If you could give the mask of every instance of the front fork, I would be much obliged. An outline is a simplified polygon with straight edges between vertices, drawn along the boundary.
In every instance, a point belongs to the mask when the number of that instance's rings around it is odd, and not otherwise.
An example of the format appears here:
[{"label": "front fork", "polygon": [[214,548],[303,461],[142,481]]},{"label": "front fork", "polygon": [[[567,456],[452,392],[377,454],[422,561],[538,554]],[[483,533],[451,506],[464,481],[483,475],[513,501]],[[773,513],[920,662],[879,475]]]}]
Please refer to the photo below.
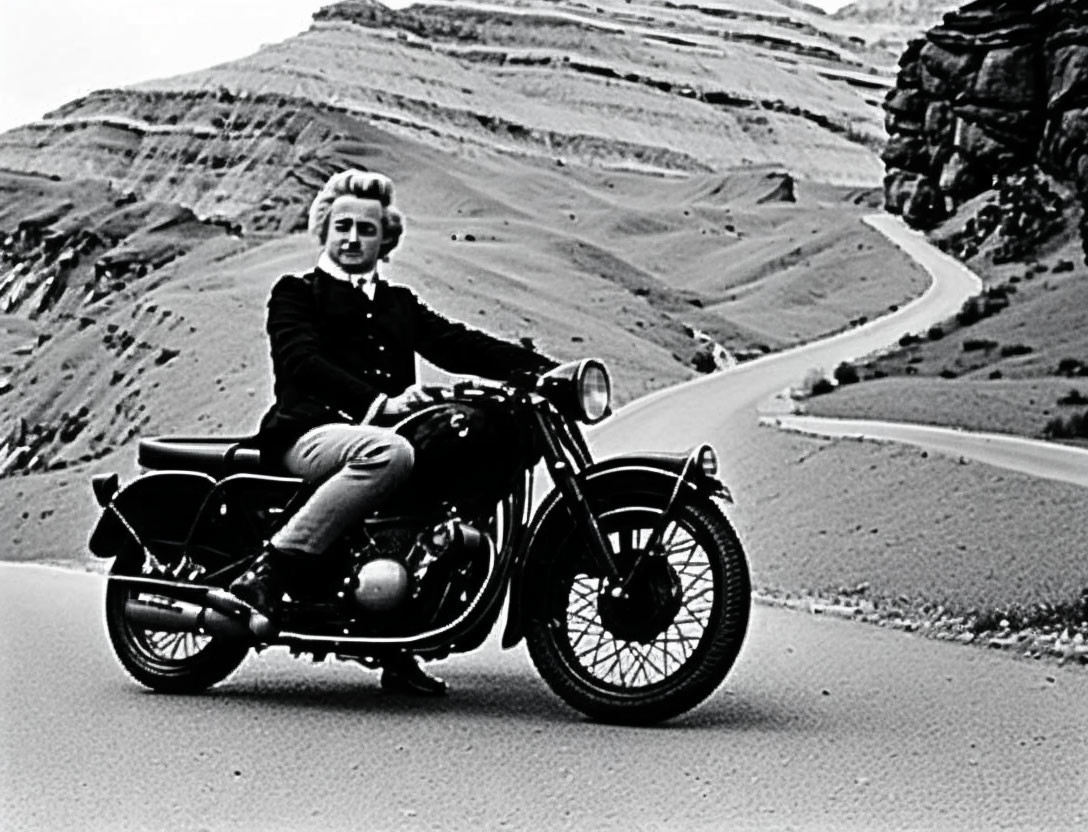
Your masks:
[{"label": "front fork", "polygon": [[[583,537],[587,544],[591,555],[603,572],[611,585],[619,580],[619,571],[610,545],[603,535],[587,499],[577,481],[577,472],[573,467],[568,456],[557,440],[553,425],[549,424],[547,417],[535,408],[534,415],[537,420],[545,445],[545,455],[550,473]],[[576,442],[577,463],[583,468],[590,462],[584,442]]]},{"label": "front fork", "polygon": [[[601,531],[595,515],[577,479],[578,470],[574,470],[569,458],[556,438],[554,427],[540,411],[534,411],[546,446],[545,454],[550,472],[587,544],[591,556],[604,574],[609,593],[616,598],[626,597],[628,585],[645,557],[662,553],[664,534],[676,515],[681,493],[686,483],[698,475],[710,479],[710,490],[732,503],[732,498],[724,484],[703,470],[702,459],[706,453],[714,454],[709,445],[700,446],[691,452],[675,482],[665,507],[652,530],[649,538],[625,574],[621,573],[611,546]],[[580,470],[592,462],[588,450],[580,434],[572,432],[570,439],[573,446],[572,453]]]}]

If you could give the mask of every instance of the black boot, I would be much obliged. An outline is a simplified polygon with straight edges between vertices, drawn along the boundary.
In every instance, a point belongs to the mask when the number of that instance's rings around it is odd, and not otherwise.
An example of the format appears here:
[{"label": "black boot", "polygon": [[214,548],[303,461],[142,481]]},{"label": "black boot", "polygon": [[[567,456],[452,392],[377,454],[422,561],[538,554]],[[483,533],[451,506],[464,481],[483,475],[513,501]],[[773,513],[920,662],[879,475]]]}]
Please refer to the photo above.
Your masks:
[{"label": "black boot", "polygon": [[397,653],[383,660],[383,671],[381,679],[381,687],[388,692],[395,693],[431,696],[441,696],[446,694],[447,690],[446,682],[440,678],[432,676],[424,672],[413,655],[406,653]]},{"label": "black boot", "polygon": [[249,626],[255,635],[266,638],[274,634],[278,628],[278,618],[285,587],[285,574],[290,567],[290,556],[269,545],[247,571],[230,584],[229,591],[231,596],[243,605],[249,613]]}]

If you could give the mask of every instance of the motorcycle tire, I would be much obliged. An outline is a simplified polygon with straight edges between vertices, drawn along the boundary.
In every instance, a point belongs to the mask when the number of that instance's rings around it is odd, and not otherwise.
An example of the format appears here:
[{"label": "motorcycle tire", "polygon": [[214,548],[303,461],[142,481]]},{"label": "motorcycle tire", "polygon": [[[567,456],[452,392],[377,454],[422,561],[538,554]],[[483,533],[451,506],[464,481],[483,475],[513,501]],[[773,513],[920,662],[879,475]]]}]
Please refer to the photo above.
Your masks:
[{"label": "motorcycle tire", "polygon": [[[199,693],[225,679],[243,662],[250,648],[247,644],[229,639],[192,633],[162,632],[147,630],[131,622],[125,612],[125,601],[144,593],[116,581],[107,581],[105,609],[107,631],[116,656],[128,674],[141,685],[161,693],[180,694]],[[139,570],[117,560],[111,570],[111,575],[138,575]]]},{"label": "motorcycle tire", "polygon": [[[745,638],[751,605],[751,586],[747,560],[740,541],[724,513],[711,499],[696,499],[674,508],[674,516],[663,538],[667,564],[655,564],[644,592],[633,591],[627,611],[608,609],[610,602],[572,530],[539,574],[543,589],[527,624],[527,644],[533,664],[551,689],[571,706],[594,719],[610,723],[647,725],[673,718],[699,705],[717,689],[732,668]],[[632,496],[627,506],[613,499],[611,508],[596,511],[601,530],[612,543],[620,565],[632,563],[660,517],[661,507],[640,506]],[[673,612],[667,604],[679,592],[679,609]],[[706,554],[692,567],[696,551]]]}]

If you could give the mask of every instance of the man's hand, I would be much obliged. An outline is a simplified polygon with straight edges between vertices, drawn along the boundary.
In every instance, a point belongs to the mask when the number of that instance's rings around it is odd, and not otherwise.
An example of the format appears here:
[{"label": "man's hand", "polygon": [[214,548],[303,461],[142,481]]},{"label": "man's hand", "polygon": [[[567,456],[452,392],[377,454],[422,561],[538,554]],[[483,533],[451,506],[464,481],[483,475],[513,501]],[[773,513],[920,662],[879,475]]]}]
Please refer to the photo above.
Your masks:
[{"label": "man's hand", "polygon": [[399,395],[387,399],[382,408],[382,413],[395,416],[406,415],[428,404],[442,400],[441,388],[416,384],[409,387]]}]

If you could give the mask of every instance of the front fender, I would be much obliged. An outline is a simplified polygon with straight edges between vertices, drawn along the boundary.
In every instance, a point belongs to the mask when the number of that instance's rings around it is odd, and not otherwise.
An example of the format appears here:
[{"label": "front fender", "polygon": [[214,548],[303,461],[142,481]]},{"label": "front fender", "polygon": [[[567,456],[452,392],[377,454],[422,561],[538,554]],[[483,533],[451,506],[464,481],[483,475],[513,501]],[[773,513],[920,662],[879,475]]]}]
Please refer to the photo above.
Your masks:
[{"label": "front fender", "polygon": [[[691,454],[680,453],[672,454],[661,453],[617,456],[594,464],[580,473],[577,482],[592,506],[599,504],[608,498],[625,497],[638,498],[642,504],[664,510],[678,488],[689,495],[718,496],[732,502],[729,492],[720,481],[703,473],[698,467],[690,464]],[[526,587],[534,586],[531,576],[532,568],[548,550],[550,546],[557,545],[571,529],[572,521],[558,489],[553,489],[540,506],[512,566],[510,601],[507,621],[502,640],[503,648],[515,646],[523,637]]]}]

